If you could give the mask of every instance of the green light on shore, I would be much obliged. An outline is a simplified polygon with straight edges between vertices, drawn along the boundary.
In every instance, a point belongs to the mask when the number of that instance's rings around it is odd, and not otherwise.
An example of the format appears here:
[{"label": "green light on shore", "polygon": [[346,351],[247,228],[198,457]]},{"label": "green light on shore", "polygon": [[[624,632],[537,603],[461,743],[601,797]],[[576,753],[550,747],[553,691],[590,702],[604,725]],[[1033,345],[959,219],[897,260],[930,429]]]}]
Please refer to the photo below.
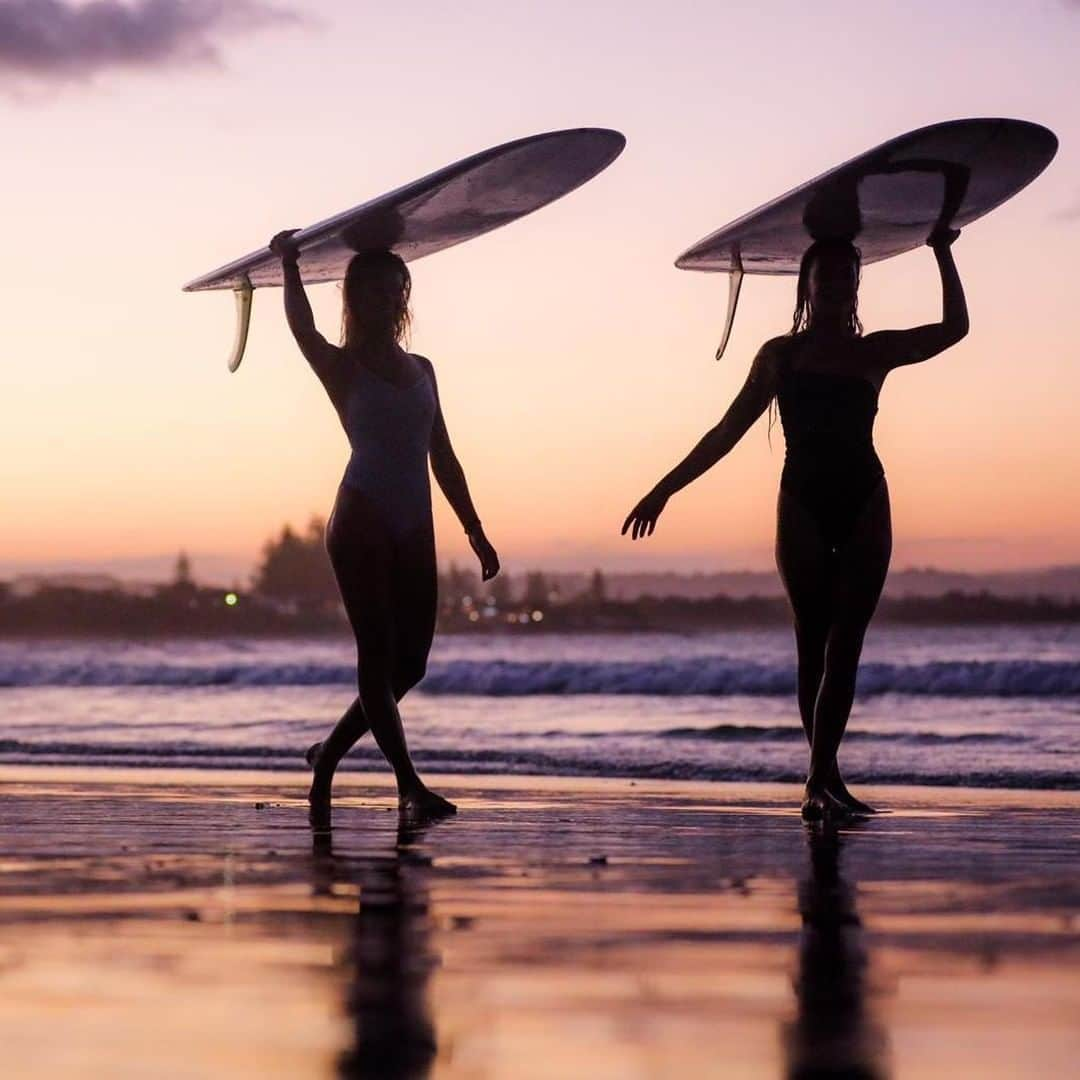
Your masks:
[{"label": "green light on shore", "polygon": [[233,592],[225,594],[224,600],[226,605],[232,607],[237,606],[239,598],[237,594]]}]

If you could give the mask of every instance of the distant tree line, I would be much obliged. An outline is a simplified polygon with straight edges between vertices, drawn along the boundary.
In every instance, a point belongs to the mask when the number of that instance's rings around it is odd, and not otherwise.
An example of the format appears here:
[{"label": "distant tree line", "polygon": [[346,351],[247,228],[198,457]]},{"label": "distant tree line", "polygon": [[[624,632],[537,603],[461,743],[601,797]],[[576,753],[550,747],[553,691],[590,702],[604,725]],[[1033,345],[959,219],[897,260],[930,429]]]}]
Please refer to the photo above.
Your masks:
[{"label": "distant tree line", "polygon": [[266,542],[252,580],[252,591],[262,598],[294,611],[315,611],[339,605],[339,595],[325,544],[326,521],[314,516],[303,533],[298,533],[286,524],[277,536]]},{"label": "distant tree line", "polygon": [[[181,551],[170,583],[136,590],[117,582],[91,588],[47,581],[29,593],[0,582],[0,635],[181,635],[339,633],[347,629],[325,545],[325,521],[314,517],[302,532],[287,525],[264,545],[249,587],[211,588],[196,584],[190,558]],[[439,622],[442,629],[462,631],[519,630],[592,631],[691,630],[788,624],[787,602],[775,596],[717,596],[701,599],[672,596],[641,596],[629,600],[609,598],[603,572],[598,569],[582,584],[569,591],[540,569],[514,575],[505,572],[484,584],[475,571],[452,562],[439,573]],[[1080,622],[1080,603],[1047,597],[1015,598],[984,592],[950,592],[940,596],[883,598],[878,613],[883,622],[926,625],[1057,622]]]}]

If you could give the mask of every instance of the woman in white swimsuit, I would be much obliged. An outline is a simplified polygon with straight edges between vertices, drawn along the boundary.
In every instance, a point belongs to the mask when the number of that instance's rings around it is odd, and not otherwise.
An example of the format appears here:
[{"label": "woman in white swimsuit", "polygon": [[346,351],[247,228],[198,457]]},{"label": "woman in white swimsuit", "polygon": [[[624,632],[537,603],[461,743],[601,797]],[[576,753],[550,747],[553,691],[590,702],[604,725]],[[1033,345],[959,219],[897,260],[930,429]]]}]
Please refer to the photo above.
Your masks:
[{"label": "woman in white swimsuit", "polygon": [[401,809],[425,817],[454,813],[454,805],[425,787],[410,759],[397,703],[423,678],[434,632],[437,608],[436,569],[428,465],[462,524],[481,565],[483,580],[490,580],[499,570],[498,556],[485,535],[442,417],[433,367],[428,360],[405,351],[400,344],[408,328],[411,279],[404,261],[387,250],[359,254],[350,261],[343,286],[343,344],[334,347],[317,331],[298,267],[291,229],[274,237],[269,246],[282,259],[286,318],[299,347],[324,386],[348,436],[352,451],[327,528],[327,548],[357,645],[359,694],[324,741],[311,746],[306,755],[314,775],[309,797],[312,823],[329,827],[332,779],[339,762],[369,728],[395,773]]}]

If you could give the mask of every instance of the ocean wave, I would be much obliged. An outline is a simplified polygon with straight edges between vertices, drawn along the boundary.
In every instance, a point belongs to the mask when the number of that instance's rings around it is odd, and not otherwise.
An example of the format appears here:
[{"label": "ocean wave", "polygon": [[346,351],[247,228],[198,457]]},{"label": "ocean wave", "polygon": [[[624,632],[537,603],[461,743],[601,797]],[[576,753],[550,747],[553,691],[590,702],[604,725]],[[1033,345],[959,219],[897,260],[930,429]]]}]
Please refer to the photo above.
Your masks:
[{"label": "ocean wave", "polygon": [[134,663],[99,660],[79,662],[24,660],[0,663],[0,687],[9,688],[81,687],[90,688],[122,687],[197,688],[319,687],[356,684],[357,667],[352,664],[313,663],[229,662],[213,664],[176,663]]},{"label": "ocean wave", "polygon": [[[1023,744],[1029,741],[1025,735],[996,732],[961,732],[949,734],[913,730],[909,732],[858,730],[849,729],[844,736],[845,742],[896,742],[908,745],[995,744]],[[668,738],[726,742],[763,741],[791,741],[800,743],[806,738],[801,728],[795,725],[757,725],[722,724],[705,727],[681,727],[662,730],[656,734],[662,738]]]},{"label": "ocean wave", "polygon": [[[561,661],[457,660],[432,663],[420,688],[427,694],[505,697],[546,695],[735,696],[787,696],[795,693],[795,668],[787,664],[751,663],[723,656],[641,662],[625,661]],[[100,660],[77,662],[28,659],[0,661],[0,687],[94,687],[229,688],[345,686],[355,684],[356,670],[352,664],[316,663],[227,662],[211,664],[154,662],[135,663]],[[1015,660],[945,661],[917,664],[865,663],[859,671],[858,694],[863,697],[887,694],[959,697],[1080,697],[1080,664],[1070,661]]]},{"label": "ocean wave", "polygon": [[[434,666],[422,685],[425,692],[435,694],[476,694],[488,696],[567,695],[721,696],[789,696],[796,691],[796,673],[793,665],[753,663],[722,657],[646,662],[488,662],[460,661]],[[1080,696],[1080,664],[1055,661],[1009,660],[1005,661],[945,661],[920,664],[867,663],[860,668],[858,686],[860,697],[893,693],[913,695],[1025,697]]]}]

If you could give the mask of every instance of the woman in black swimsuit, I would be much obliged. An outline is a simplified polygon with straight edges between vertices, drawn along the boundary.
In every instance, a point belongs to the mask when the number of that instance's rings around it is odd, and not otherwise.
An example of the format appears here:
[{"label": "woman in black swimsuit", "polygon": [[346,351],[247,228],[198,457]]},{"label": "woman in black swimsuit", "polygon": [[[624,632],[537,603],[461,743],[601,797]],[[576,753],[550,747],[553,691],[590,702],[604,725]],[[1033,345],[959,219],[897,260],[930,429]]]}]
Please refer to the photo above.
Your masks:
[{"label": "woman in black swimsuit", "polygon": [[881,331],[864,335],[856,312],[860,265],[858,250],[847,241],[817,241],[805,253],[799,273],[795,314],[790,334],[767,341],[756,356],[745,384],[719,424],[633,508],[622,528],[635,539],[651,534],[669,498],[704,473],[731,450],[776,399],[787,445],[778,503],[776,554],[778,567],[793,610],[798,656],[798,698],[802,724],[810,745],[810,762],[802,811],[805,819],[814,821],[837,811],[872,812],[849,792],[841,777],[836,757],[854,697],[857,668],[865,633],[885,581],[891,550],[890,505],[884,473],[873,447],[872,428],[882,381],[893,368],[926,360],[958,342],[969,330],[965,297],[950,247],[959,232],[941,228],[928,240],[937,260],[944,292],[942,321],[903,331]]}]

